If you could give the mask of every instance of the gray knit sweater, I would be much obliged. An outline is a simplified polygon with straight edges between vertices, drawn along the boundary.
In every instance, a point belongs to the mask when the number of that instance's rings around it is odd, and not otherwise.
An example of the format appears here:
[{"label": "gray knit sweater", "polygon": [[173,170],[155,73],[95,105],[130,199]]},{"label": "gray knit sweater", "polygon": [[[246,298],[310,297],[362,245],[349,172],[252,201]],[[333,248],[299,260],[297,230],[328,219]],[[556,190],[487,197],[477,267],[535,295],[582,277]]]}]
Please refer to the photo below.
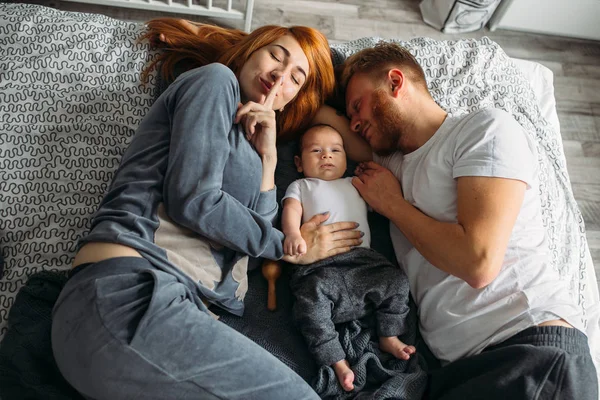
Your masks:
[{"label": "gray knit sweater", "polygon": [[136,249],[157,267],[177,276],[202,298],[240,316],[243,312],[243,299],[247,289],[247,271],[248,257],[281,258],[283,234],[271,224],[277,213],[275,190],[261,193],[262,167],[260,158],[246,138],[241,127],[233,122],[240,97],[238,81],[232,71],[222,64],[211,64],[187,72],[179,76],[156,101],[141,123],[124,156],[108,191],[94,217],[90,234],[81,240],[80,245],[90,242],[108,242],[124,244]]}]

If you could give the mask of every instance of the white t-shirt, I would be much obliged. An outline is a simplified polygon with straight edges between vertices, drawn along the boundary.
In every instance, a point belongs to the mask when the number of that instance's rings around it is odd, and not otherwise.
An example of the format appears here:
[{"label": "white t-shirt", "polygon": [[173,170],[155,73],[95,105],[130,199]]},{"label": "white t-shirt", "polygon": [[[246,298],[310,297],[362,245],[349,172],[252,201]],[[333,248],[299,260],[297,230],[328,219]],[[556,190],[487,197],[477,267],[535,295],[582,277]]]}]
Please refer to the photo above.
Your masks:
[{"label": "white t-shirt", "polygon": [[495,109],[486,109],[462,116],[448,116],[437,132],[421,148],[403,157],[399,152],[387,157],[374,157],[376,161],[390,169],[401,182],[405,199],[430,217],[442,222],[457,222],[457,178],[464,176],[484,176],[517,179],[528,183],[525,197],[510,238],[502,267],[496,279],[485,288],[475,290],[465,282],[434,267],[414,248],[394,225],[389,226],[396,256],[408,275],[411,291],[418,307],[421,334],[433,353],[444,363],[481,352],[487,346],[501,342],[526,328],[561,317],[582,331],[581,311],[569,294],[567,285],[549,263],[547,242],[542,221],[537,176],[537,159],[534,145],[522,128],[507,112]]},{"label": "white t-shirt", "polygon": [[361,247],[370,247],[370,231],[367,216],[367,205],[351,182],[352,178],[348,177],[329,181],[322,180],[317,178],[305,178],[294,181],[288,187],[285,195],[282,201],[290,197],[299,200],[303,207],[303,223],[307,221],[315,215],[326,212],[330,212],[330,216],[325,223],[326,225],[336,222],[342,222],[351,221],[359,223],[358,230],[364,232],[363,241]]}]

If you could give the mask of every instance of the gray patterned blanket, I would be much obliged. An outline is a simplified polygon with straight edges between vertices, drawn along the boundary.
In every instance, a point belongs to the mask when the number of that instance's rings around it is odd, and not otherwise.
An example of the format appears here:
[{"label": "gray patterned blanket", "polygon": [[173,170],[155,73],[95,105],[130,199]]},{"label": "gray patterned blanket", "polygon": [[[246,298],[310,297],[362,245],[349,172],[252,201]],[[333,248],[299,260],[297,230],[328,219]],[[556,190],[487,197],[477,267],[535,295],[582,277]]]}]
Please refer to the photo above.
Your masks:
[{"label": "gray patterned blanket", "polygon": [[6,332],[8,313],[18,291],[35,272],[46,270],[58,271],[68,269],[74,255],[76,241],[89,227],[90,221],[137,126],[154,100],[154,75],[148,86],[141,83],[140,72],[153,55],[147,44],[136,42],[144,26],[97,15],[64,12],[31,4],[14,4],[0,3],[0,250],[6,263],[0,281],[0,340]]},{"label": "gray patterned blanket", "polygon": [[[352,392],[345,392],[339,384],[333,368],[329,366],[321,366],[313,382],[313,387],[321,398],[334,400],[351,399],[375,400],[396,399],[416,400],[421,399],[425,391],[427,380],[427,367],[421,353],[414,354],[408,361],[400,360],[379,350],[373,321],[364,320],[348,322],[337,327],[340,341],[355,375],[354,388]],[[405,343],[416,343],[417,322],[414,313],[409,328],[410,334],[402,338]]]}]

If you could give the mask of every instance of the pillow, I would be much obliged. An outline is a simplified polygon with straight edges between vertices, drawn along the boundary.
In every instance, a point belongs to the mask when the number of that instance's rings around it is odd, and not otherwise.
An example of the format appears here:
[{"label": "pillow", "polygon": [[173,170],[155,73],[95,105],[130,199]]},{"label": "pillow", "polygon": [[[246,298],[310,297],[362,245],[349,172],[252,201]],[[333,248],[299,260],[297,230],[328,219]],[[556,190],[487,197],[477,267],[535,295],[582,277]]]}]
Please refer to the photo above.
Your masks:
[{"label": "pillow", "polygon": [[0,339],[6,330],[6,320],[15,295],[31,274],[43,270],[69,270],[77,241],[89,227],[91,217],[104,193],[136,128],[154,100],[154,74],[148,85],[142,85],[139,74],[155,54],[149,51],[148,44],[135,42],[144,29],[143,25],[113,19],[100,15],[64,12],[31,4],[2,4],[0,8],[0,251],[6,263],[0,281]]}]

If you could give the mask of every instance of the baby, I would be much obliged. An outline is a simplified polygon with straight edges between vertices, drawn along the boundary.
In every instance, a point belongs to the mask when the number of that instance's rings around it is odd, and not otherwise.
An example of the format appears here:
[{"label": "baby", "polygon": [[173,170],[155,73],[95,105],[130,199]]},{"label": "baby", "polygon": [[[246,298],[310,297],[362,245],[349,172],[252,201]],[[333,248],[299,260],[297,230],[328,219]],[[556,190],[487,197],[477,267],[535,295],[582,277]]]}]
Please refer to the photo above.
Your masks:
[{"label": "baby", "polygon": [[284,250],[289,255],[303,254],[306,250],[306,244],[300,234],[301,223],[319,213],[330,212],[328,223],[340,221],[356,221],[364,234],[362,245],[345,254],[337,255],[307,266],[294,268],[290,283],[295,299],[293,314],[313,356],[319,364],[332,366],[343,389],[349,391],[353,389],[354,376],[338,338],[335,324],[356,320],[374,312],[376,316],[380,349],[389,353],[400,359],[409,359],[415,348],[400,341],[398,337],[406,331],[405,321],[409,311],[408,301],[409,287],[407,278],[403,271],[389,262],[385,257],[370,248],[370,233],[367,217],[367,206],[351,182],[351,178],[343,178],[347,164],[342,136],[337,131],[327,125],[317,125],[306,131],[300,140],[299,156],[294,157],[297,168],[305,177],[290,184],[283,200],[282,228],[285,235]]}]

